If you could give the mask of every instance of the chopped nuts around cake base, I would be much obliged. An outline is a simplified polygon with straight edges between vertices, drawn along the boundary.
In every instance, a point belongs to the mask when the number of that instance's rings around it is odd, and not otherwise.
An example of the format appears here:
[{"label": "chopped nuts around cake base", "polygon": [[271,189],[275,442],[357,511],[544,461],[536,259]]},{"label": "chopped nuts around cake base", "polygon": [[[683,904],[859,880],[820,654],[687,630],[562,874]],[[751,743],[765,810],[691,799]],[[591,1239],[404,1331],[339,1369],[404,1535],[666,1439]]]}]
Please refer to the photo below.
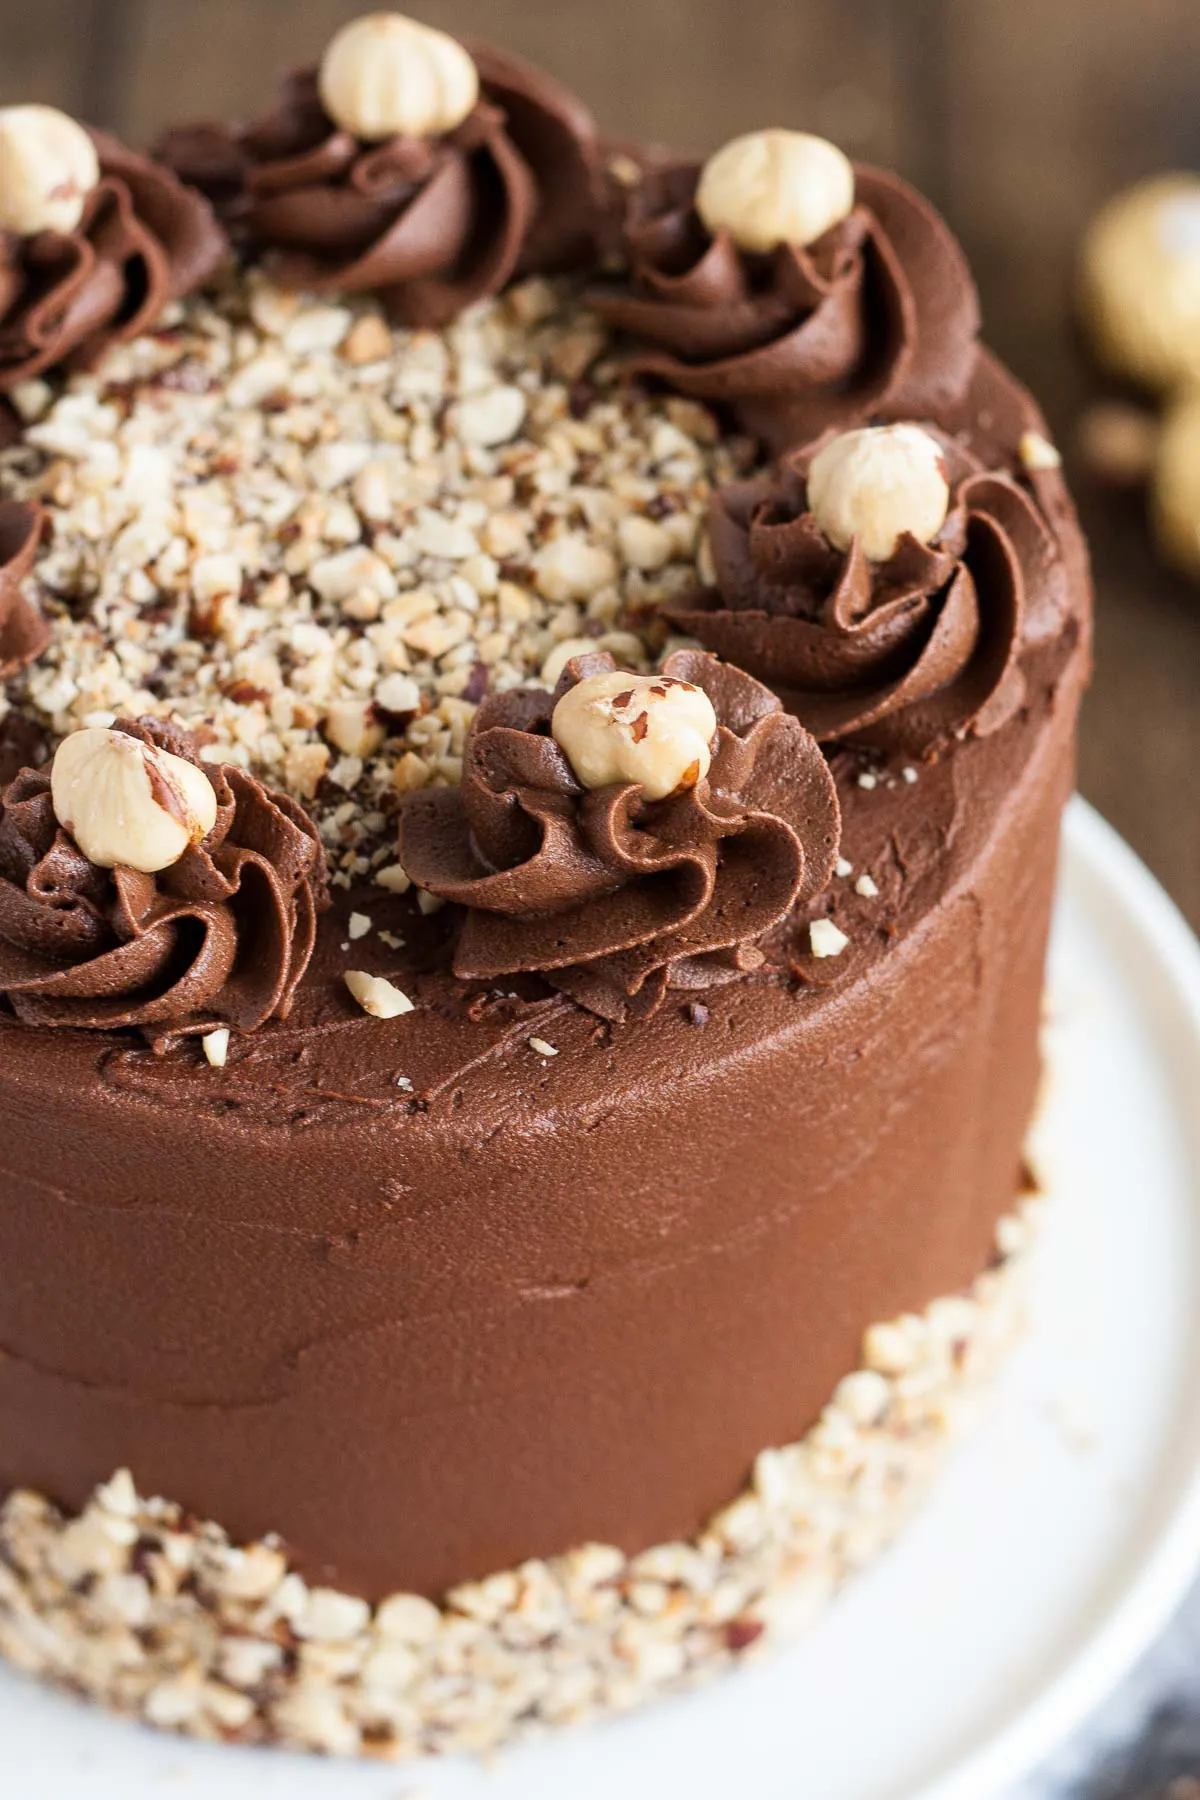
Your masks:
[{"label": "chopped nuts around cake base", "polygon": [[396,1594],[374,1607],[356,1596],[306,1584],[272,1539],[236,1548],[216,1524],[196,1524],[177,1503],[140,1498],[127,1472],[118,1472],[74,1519],[29,1491],[11,1492],[0,1511],[0,1651],[19,1667],[151,1724],[205,1739],[393,1759],[433,1753],[479,1753],[554,1726],[616,1713],[697,1682],[805,1625],[843,1581],[897,1534],[1016,1332],[1038,1201],[1025,1200],[997,1232],[1001,1259],[964,1294],[874,1327],[866,1334],[862,1367],[841,1382],[823,1415],[800,1442],[759,1455],[748,1487],[692,1542],[660,1545],[631,1558],[611,1546],[590,1545],[456,1588],[439,1607],[421,1596]]}]

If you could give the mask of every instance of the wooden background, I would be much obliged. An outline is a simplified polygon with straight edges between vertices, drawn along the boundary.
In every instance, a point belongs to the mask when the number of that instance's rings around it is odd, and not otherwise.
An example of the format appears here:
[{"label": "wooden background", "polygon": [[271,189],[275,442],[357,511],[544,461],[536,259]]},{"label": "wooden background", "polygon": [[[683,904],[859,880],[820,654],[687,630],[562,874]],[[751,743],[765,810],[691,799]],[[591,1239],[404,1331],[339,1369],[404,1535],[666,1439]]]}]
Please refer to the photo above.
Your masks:
[{"label": "wooden background", "polygon": [[[1074,245],[1087,215],[1115,185],[1161,166],[1200,166],[1200,5],[1188,0],[413,0],[428,22],[499,39],[543,62],[581,91],[610,129],[705,150],[738,131],[769,124],[798,124],[833,137],[855,154],[895,165],[934,196],[964,240],[980,278],[988,336],[1039,393],[1067,450],[1089,377],[1072,335],[1069,302]],[[1137,503],[1090,492],[1076,482],[1093,547],[1099,591],[1098,672],[1084,723],[1081,787],[1151,864],[1195,923],[1200,926],[1200,593],[1160,570],[1148,551]],[[0,0],[0,101],[44,99],[143,141],[168,119],[257,108],[278,67],[317,54],[337,23],[367,8],[366,0]]]}]

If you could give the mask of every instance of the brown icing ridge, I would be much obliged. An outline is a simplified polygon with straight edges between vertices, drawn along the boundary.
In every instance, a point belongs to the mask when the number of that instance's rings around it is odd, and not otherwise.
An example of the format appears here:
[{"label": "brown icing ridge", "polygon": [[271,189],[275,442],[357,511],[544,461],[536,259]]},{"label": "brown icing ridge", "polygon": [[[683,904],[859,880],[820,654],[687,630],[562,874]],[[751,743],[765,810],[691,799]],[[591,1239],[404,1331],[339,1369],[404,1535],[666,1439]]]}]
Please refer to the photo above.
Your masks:
[{"label": "brown icing ridge", "polygon": [[219,812],[210,834],[157,876],[120,866],[110,870],[93,866],[54,817],[48,769],[25,768],[10,781],[0,801],[0,996],[25,1024],[98,1030],[140,1027],[153,1038],[203,1031],[223,1022],[249,1033],[271,1018],[286,1018],[314,948],[317,912],[325,903],[323,853],[314,828],[300,808],[236,767],[201,765],[193,740],[153,719],[118,722],[116,729],[204,768],[216,794]]},{"label": "brown icing ridge", "polygon": [[322,107],[315,67],[292,72],[273,111],[248,126],[188,125],[166,135],[157,154],[211,195],[252,247],[269,251],[271,273],[285,286],[308,291],[378,292],[395,318],[418,328],[442,326],[475,301],[499,291],[518,273],[562,271],[592,257],[604,202],[602,161],[592,116],[571,92],[533,65],[485,46],[469,45],[481,81],[481,99],[461,126],[435,139],[398,138],[367,145],[334,125]]},{"label": "brown icing ridge", "polygon": [[213,274],[228,255],[228,242],[206,199],[163,168],[103,131],[91,130],[101,165],[101,181],[87,198],[78,228],[67,235],[48,231],[27,239],[0,233],[0,389],[60,366],[90,366],[112,344],[129,340],[152,326],[168,302],[192,292]]},{"label": "brown icing ridge", "polygon": [[740,671],[694,651],[668,657],[662,677],[701,686],[713,704],[719,727],[711,770],[694,787],[650,803],[635,783],[583,789],[549,729],[554,705],[578,681],[616,669],[611,655],[581,657],[569,662],[556,690],[522,689],[490,697],[478,709],[467,741],[462,788],[420,792],[407,798],[400,819],[400,860],[418,886],[467,908],[453,963],[458,976],[476,981],[535,971],[594,1013],[615,1022],[656,1010],[668,992],[695,992],[721,985],[764,962],[755,940],[824,888],[836,860],[840,825],[836,790],[820,749],[767,689]]},{"label": "brown icing ridge", "polygon": [[652,162],[628,193],[623,242],[629,273],[621,283],[600,286],[591,298],[600,316],[644,345],[632,353],[631,367],[685,394],[732,407],[743,426],[777,449],[810,442],[830,428],[846,429],[869,418],[924,417],[939,419],[964,395],[974,367],[980,323],[977,293],[960,245],[928,201],[893,174],[856,163],[856,206],[850,217],[806,249],[786,244],[767,256],[741,252],[726,233],[709,234],[693,204],[701,167],[696,161]]},{"label": "brown icing ridge", "polygon": [[5,680],[37,658],[50,642],[50,626],[27,593],[27,586],[45,530],[45,517],[40,507],[11,500],[0,500],[0,680]]},{"label": "brown icing ridge", "polygon": [[[999,728],[1023,702],[1025,687],[1019,657],[1028,637],[1044,638],[1064,624],[1068,602],[1065,575],[1053,536],[1031,496],[1008,475],[989,471],[963,446],[926,425],[942,447],[952,501],[945,525],[929,546],[904,533],[887,562],[870,563],[857,542],[845,553],[830,544],[806,506],[810,452],[793,453],[759,476],[714,495],[709,530],[717,584],[669,611],[675,625],[774,688],[790,712],[822,743],[847,742],[897,754],[928,756],[970,733],[981,736]],[[1032,614],[1038,630],[1026,630]]]}]

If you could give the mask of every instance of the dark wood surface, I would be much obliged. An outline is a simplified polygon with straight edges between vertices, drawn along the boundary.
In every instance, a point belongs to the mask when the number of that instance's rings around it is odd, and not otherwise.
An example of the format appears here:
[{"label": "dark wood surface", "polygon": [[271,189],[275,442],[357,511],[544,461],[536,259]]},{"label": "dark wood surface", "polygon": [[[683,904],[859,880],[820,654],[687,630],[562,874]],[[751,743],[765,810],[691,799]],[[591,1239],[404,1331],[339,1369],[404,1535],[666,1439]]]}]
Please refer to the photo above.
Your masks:
[{"label": "dark wood surface", "polygon": [[[1073,252],[1084,220],[1111,188],[1157,167],[1200,166],[1200,7],[1192,0],[751,0],[421,0],[420,16],[451,29],[497,38],[539,59],[580,89],[612,130],[707,149],[739,129],[792,123],[830,135],[859,156],[892,163],[932,193],[966,242],[982,286],[988,336],[1039,393],[1067,449],[1090,380],[1070,323]],[[1200,836],[1197,771],[1200,766],[1200,593],[1160,569],[1149,551],[1137,502],[1113,500],[1076,482],[1094,553],[1099,594],[1098,669],[1082,732],[1081,787],[1146,858],[1196,925],[1200,925]],[[45,99],[143,140],[169,118],[245,111],[261,103],[276,68],[318,51],[336,23],[367,8],[360,0],[0,0],[0,100]]]}]

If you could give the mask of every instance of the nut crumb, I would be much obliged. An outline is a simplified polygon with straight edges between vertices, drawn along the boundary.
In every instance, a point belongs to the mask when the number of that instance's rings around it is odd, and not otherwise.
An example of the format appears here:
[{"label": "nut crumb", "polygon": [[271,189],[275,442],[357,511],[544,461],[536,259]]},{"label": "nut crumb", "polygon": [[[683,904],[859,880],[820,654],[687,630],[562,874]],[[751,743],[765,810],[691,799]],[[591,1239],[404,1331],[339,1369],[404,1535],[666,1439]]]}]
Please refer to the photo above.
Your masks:
[{"label": "nut crumb", "polygon": [[878,777],[873,771],[861,771],[857,777],[857,786],[861,789],[869,791],[875,789],[878,783]]},{"label": "nut crumb", "polygon": [[547,1058],[556,1057],[559,1053],[558,1048],[541,1037],[533,1036],[528,1039],[529,1046],[537,1055]]},{"label": "nut crumb", "polygon": [[370,933],[373,922],[369,916],[359,912],[352,912],[349,917],[348,924],[348,936],[351,941],[355,941],[364,937]]},{"label": "nut crumb", "polygon": [[1062,460],[1060,452],[1043,434],[1030,430],[1023,433],[1019,441],[1018,452],[1021,463],[1029,473],[1061,468]]},{"label": "nut crumb", "polygon": [[853,871],[853,865],[849,860],[844,857],[840,856],[837,861],[834,872],[836,877],[843,879],[848,878]]},{"label": "nut crumb", "polygon": [[224,1068],[227,1062],[231,1033],[228,1028],[219,1028],[204,1035],[202,1039],[202,1047],[208,1063],[215,1068]]},{"label": "nut crumb", "polygon": [[854,884],[855,892],[864,898],[875,898],[879,892],[878,886],[869,873],[863,873]]},{"label": "nut crumb", "polygon": [[911,785],[916,784],[919,778],[918,770],[909,764],[902,769],[902,778],[907,784]]},{"label": "nut crumb", "polygon": [[812,955],[818,958],[834,957],[842,953],[851,940],[830,919],[819,919],[811,922],[809,932]]},{"label": "nut crumb", "polygon": [[383,977],[374,976],[362,971],[348,971],[344,978],[351,995],[368,1015],[381,1019],[392,1019],[414,1010],[414,1004],[408,996]]},{"label": "nut crumb", "polygon": [[715,432],[709,410],[662,395],[625,394],[605,329],[571,280],[522,282],[435,332],[390,328],[369,299],[338,305],[280,291],[257,269],[182,303],[174,329],[114,347],[97,369],[72,373],[61,386],[25,384],[18,398],[32,421],[24,443],[0,452],[0,494],[44,503],[49,531],[30,588],[55,628],[46,656],[15,680],[9,698],[59,739],[91,720],[154,713],[209,732],[206,760],[236,763],[309,805],[325,838],[337,887],[368,879],[401,893],[406,880],[371,866],[391,837],[400,794],[459,783],[466,732],[479,700],[535,681],[567,642],[611,652],[621,664],[644,673],[663,652],[661,604],[695,585],[702,527],[712,489],[751,473],[757,458],[750,440]]}]

